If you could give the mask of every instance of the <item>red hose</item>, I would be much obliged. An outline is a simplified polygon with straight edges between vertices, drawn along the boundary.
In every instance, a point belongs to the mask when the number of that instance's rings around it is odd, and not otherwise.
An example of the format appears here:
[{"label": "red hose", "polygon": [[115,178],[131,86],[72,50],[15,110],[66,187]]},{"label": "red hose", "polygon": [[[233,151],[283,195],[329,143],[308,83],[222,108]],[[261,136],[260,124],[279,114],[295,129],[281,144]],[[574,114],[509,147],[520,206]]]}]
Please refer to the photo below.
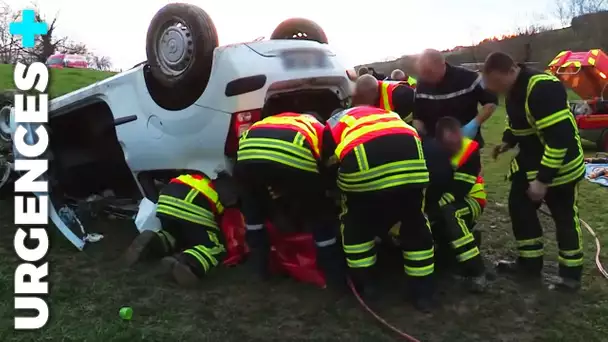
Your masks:
[{"label": "red hose", "polygon": [[412,342],[420,342],[419,340],[408,334],[395,327],[389,323],[372,310],[365,302],[361,297],[355,287],[350,278],[348,280],[348,285],[351,290],[355,296],[360,305],[369,313],[379,322],[386,327],[394,332],[405,340]]}]

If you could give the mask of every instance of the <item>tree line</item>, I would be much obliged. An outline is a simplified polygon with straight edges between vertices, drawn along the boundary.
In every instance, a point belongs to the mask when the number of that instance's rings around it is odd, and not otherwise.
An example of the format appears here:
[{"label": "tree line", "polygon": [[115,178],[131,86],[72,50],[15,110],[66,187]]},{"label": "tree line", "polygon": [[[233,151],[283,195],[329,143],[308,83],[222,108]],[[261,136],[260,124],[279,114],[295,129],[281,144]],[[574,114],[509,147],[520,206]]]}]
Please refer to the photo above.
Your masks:
[{"label": "tree line", "polygon": [[36,22],[46,22],[48,26],[48,33],[37,37],[33,48],[25,48],[21,47],[21,37],[11,35],[9,31],[9,23],[21,20],[21,12],[13,8],[4,1],[0,1],[0,64],[14,64],[17,62],[24,62],[28,63],[37,62],[41,62],[45,63],[49,57],[55,54],[71,54],[84,56],[87,60],[89,67],[100,70],[110,70],[112,66],[111,59],[107,56],[100,56],[89,50],[88,46],[82,42],[76,42],[70,39],[66,36],[60,36],[56,31],[58,24],[58,15],[50,18],[41,14],[38,7],[34,5],[35,15]]}]

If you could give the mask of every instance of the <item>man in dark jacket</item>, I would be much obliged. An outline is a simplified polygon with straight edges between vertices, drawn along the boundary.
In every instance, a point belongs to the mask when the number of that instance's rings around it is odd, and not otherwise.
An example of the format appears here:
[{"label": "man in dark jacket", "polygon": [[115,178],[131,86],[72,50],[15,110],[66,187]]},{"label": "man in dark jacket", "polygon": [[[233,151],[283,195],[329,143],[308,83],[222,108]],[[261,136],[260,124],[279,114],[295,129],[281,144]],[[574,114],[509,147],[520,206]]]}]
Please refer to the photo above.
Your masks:
[{"label": "man in dark jacket", "polygon": [[[477,142],[483,147],[483,139],[478,131],[479,127],[492,115],[498,102],[498,98],[483,88],[480,75],[473,71],[448,64],[441,53],[435,50],[425,50],[417,61],[418,77],[416,98],[413,116],[414,120],[413,124],[421,134],[435,135],[435,127],[438,119],[445,116],[452,116],[459,120],[463,126],[463,130],[466,135],[474,137]],[[478,112],[478,104],[483,106]]]}]

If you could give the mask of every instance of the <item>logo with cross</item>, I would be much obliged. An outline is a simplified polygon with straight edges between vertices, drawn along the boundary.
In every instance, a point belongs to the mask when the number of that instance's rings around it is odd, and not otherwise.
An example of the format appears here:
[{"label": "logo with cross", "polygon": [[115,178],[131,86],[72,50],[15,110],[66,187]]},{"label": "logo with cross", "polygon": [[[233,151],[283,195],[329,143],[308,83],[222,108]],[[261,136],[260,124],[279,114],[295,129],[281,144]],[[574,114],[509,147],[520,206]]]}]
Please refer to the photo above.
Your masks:
[{"label": "logo with cross", "polygon": [[48,26],[46,22],[37,22],[35,12],[34,10],[22,10],[22,22],[14,22],[10,23],[9,27],[9,31],[11,35],[20,35],[22,39],[22,47],[27,48],[31,48],[35,46],[35,40],[37,36],[47,34],[48,30]]}]

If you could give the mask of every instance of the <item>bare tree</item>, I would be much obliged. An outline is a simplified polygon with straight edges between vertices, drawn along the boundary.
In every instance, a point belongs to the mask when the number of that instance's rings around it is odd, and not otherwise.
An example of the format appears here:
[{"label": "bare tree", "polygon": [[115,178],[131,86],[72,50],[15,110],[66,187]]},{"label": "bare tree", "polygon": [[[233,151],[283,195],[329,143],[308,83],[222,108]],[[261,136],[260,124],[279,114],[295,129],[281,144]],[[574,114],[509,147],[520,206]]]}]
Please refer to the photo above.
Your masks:
[{"label": "bare tree", "polygon": [[556,0],[555,7],[555,14],[563,26],[569,26],[573,18],[586,14],[592,13],[596,13],[601,11],[608,10],[608,0]]},{"label": "bare tree", "polygon": [[21,14],[13,9],[5,2],[0,0],[0,63],[11,64],[20,61],[32,62],[35,61],[45,62],[52,55],[56,53],[75,54],[86,55],[88,52],[87,46],[83,43],[70,41],[67,37],[57,37],[56,33],[58,18],[57,14],[52,20],[46,20],[45,16],[41,14],[36,5],[32,5],[36,12],[35,19],[40,22],[46,21],[48,26],[48,30],[46,34],[37,37],[33,48],[22,48],[20,44],[20,38],[11,35],[8,29],[9,23],[18,20]]},{"label": "bare tree", "polygon": [[109,57],[105,56],[100,56],[92,55],[91,62],[90,60],[90,65],[94,68],[99,70],[108,71],[112,68],[112,63]]}]

